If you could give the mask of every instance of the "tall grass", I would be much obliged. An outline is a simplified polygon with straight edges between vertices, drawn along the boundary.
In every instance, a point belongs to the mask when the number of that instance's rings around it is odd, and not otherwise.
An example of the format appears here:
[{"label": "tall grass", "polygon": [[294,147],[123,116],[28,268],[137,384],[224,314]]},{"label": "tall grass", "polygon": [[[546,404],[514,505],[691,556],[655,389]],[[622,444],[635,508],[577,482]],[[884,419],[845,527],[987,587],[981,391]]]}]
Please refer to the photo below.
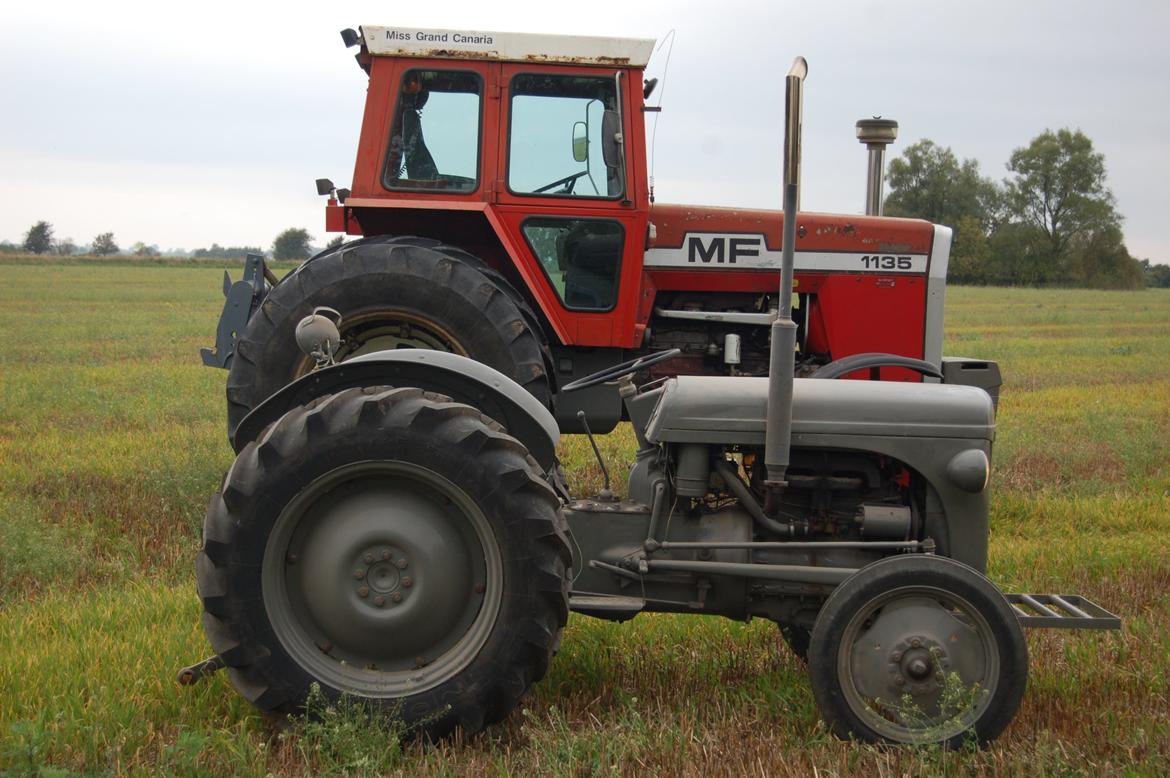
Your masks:
[{"label": "tall grass", "polygon": [[[100,773],[214,774],[593,775],[641,773],[681,775],[1170,774],[1170,306],[1170,293],[949,289],[947,353],[999,359],[1005,376],[995,454],[991,574],[1007,589],[1081,591],[1118,610],[1127,620],[1122,635],[1031,634],[1032,682],[1018,719],[992,748],[979,752],[860,748],[833,740],[819,722],[802,667],[778,645],[772,624],[649,615],[620,626],[574,616],[550,673],[509,720],[476,738],[429,745],[401,741],[379,721],[345,708],[290,726],[266,721],[233,691],[222,673],[191,689],[175,685],[174,671],[210,653],[201,631],[191,565],[204,506],[231,454],[224,437],[223,372],[201,367],[197,348],[211,344],[220,307],[221,268],[213,266],[41,262],[0,265],[0,349],[0,772],[77,771]],[[584,440],[567,438],[561,452],[578,492],[600,487],[601,475]],[[634,439],[625,427],[599,441],[616,480],[623,481]]]}]

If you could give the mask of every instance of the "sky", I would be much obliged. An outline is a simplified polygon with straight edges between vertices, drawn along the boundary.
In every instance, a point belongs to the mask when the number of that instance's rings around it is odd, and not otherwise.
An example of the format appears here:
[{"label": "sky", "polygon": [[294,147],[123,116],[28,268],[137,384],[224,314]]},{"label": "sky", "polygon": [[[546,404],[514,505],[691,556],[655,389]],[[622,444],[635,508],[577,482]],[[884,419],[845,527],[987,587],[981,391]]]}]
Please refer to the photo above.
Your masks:
[{"label": "sky", "polygon": [[802,208],[851,214],[863,212],[866,154],[853,133],[856,120],[878,114],[899,121],[900,134],[891,155],[925,137],[979,162],[984,175],[1001,180],[1010,154],[1047,128],[1080,128],[1103,154],[1131,254],[1170,263],[1164,191],[1170,172],[1170,6],[1165,0],[922,2],[916,0],[791,2],[598,0],[582,3],[433,1],[428,3],[109,2],[4,3],[0,18],[0,238],[18,242],[35,220],[50,220],[58,237],[85,243],[110,230],[123,247],[139,241],[166,249],[222,245],[268,245],[286,226],[306,227],[319,244],[325,243],[323,199],[315,194],[314,179],[324,176],[345,187],[352,173],[367,83],[337,31],[366,24],[655,38],[661,41],[647,72],[662,79],[655,99],[664,105],[653,137],[657,201],[780,208],[783,77],[796,54],[807,57]]}]

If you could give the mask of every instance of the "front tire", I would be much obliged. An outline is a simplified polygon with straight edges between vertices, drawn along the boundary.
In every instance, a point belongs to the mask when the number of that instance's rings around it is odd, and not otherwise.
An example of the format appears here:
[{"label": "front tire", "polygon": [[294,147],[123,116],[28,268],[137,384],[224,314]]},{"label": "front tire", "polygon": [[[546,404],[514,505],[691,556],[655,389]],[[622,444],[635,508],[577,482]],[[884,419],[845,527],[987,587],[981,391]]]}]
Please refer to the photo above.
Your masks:
[{"label": "front tire", "polygon": [[955,749],[973,737],[980,743],[991,742],[1011,722],[1025,692],[1028,665],[1027,646],[1020,623],[998,589],[977,571],[951,559],[936,556],[910,555],[887,558],[861,569],[834,590],[819,613],[812,632],[809,654],[811,685],[823,718],[836,735],[873,743],[936,744]]},{"label": "front tire", "polygon": [[209,506],[197,568],[205,631],[239,692],[264,711],[289,713],[301,709],[314,683],[331,699],[347,694],[382,706],[412,729],[438,738],[459,727],[468,735],[505,716],[546,669],[566,623],[569,549],[557,498],[522,445],[476,409],[415,388],[354,388],[316,399],[287,413],[240,453]]}]

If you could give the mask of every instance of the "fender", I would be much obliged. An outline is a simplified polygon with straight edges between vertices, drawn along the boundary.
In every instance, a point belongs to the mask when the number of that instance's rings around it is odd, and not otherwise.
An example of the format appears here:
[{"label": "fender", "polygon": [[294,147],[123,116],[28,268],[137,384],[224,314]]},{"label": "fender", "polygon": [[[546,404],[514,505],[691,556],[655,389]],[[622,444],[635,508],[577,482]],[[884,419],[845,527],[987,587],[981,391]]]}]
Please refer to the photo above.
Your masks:
[{"label": "fender", "polygon": [[457,354],[418,349],[372,352],[310,373],[292,382],[260,404],[240,422],[232,439],[233,448],[238,453],[250,442],[257,438],[265,427],[293,408],[317,397],[354,387],[387,385],[416,387],[450,397],[455,401],[475,407],[505,427],[507,432],[523,444],[546,472],[555,465],[555,448],[559,440],[559,428],[551,412],[535,398],[510,378],[491,367]]}]

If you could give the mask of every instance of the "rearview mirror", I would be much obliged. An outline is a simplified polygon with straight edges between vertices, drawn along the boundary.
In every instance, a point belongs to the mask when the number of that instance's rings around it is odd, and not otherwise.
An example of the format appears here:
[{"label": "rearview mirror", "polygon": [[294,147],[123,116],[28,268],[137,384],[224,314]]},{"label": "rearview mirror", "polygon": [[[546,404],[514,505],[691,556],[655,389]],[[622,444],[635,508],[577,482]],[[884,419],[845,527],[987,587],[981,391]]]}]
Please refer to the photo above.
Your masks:
[{"label": "rearview mirror", "polygon": [[589,142],[587,134],[587,126],[585,122],[579,121],[573,125],[572,144],[572,152],[574,161],[579,162],[585,162],[588,158],[588,150]]}]

